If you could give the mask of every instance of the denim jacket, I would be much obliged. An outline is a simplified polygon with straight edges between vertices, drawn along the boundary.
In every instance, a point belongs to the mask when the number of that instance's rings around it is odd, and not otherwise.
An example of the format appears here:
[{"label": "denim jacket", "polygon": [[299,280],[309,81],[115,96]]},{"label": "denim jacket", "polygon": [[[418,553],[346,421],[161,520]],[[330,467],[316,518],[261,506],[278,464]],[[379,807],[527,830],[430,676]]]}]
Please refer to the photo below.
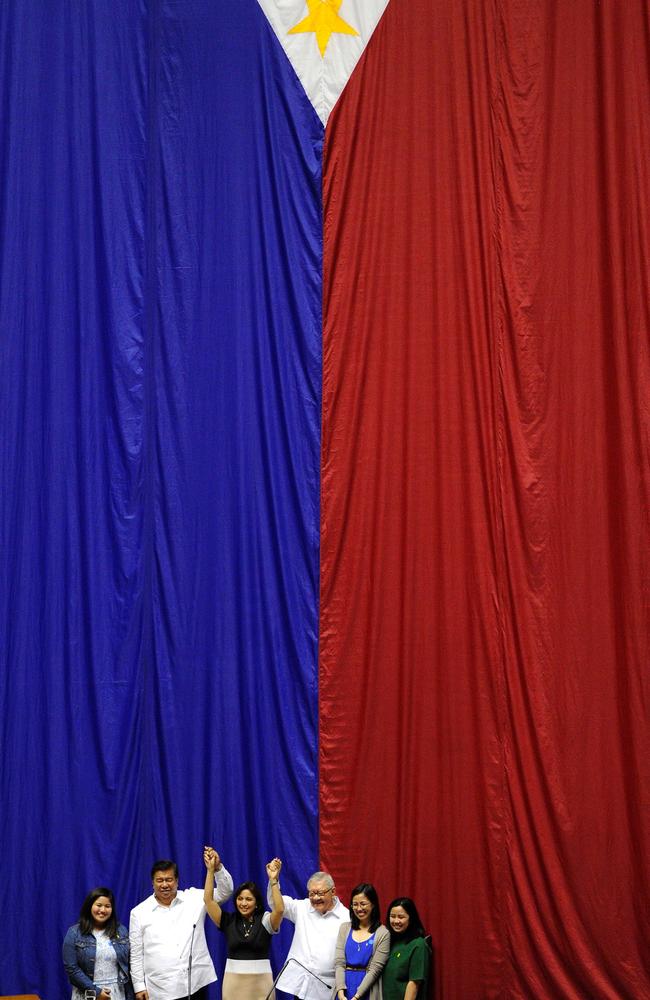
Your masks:
[{"label": "denim jacket", "polygon": [[[95,986],[93,980],[96,950],[96,941],[93,934],[82,935],[78,923],[69,928],[63,943],[63,961],[70,983],[82,991],[93,990],[97,997],[102,988]],[[129,973],[129,938],[127,928],[119,924],[117,938],[110,940],[116,952],[118,968],[118,979],[124,986],[127,1000],[133,1000],[134,994]]]}]

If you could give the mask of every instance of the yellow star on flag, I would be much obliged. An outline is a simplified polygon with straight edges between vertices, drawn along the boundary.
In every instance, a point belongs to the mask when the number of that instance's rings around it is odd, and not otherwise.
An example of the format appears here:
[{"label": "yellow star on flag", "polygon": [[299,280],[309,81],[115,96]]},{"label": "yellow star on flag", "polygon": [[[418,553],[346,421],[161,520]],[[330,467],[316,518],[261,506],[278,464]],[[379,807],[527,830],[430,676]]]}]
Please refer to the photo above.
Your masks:
[{"label": "yellow star on flag", "polygon": [[315,33],[321,56],[324,57],[329,40],[333,33],[337,33],[358,36],[359,32],[340,17],[337,12],[341,6],[342,0],[307,0],[309,15],[289,30],[288,34],[309,33]]}]

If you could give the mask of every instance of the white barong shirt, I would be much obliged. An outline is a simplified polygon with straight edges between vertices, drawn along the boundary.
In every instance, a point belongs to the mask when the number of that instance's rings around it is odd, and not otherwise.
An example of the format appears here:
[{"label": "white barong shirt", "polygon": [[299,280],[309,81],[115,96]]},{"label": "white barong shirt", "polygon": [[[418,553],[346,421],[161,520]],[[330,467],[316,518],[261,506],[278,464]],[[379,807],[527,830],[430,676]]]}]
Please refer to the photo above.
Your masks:
[{"label": "white barong shirt", "polygon": [[[203,898],[204,890],[196,888],[179,890],[169,906],[161,905],[153,894],[131,910],[129,931],[131,976],[135,993],[148,990],[149,1000],[179,1000],[188,996],[188,977],[190,944],[192,948],[192,964],[191,991],[195,992],[217,979],[215,969],[207,947],[204,925],[206,914]],[[233,878],[223,866],[215,874],[214,898],[221,903],[229,898],[233,891]]]},{"label": "white barong shirt", "polygon": [[[330,988],[334,986],[335,949],[338,933],[342,923],[350,920],[349,911],[336,896],[333,908],[323,914],[315,910],[308,899],[296,899],[283,895],[285,908],[283,917],[295,924],[295,931],[288,955],[286,968],[277,983],[279,989],[300,998],[326,998],[332,995],[330,989],[321,985],[317,979],[324,980]],[[306,966],[307,971],[300,966]]]}]

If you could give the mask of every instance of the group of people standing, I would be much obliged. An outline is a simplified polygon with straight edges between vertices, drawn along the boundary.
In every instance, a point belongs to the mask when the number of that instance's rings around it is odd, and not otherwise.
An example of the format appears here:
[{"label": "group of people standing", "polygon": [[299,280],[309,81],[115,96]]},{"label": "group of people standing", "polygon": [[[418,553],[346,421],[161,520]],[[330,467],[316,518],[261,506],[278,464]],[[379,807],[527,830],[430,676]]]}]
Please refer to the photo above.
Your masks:
[{"label": "group of people standing", "polygon": [[[222,989],[223,1000],[265,1000],[274,987],[269,957],[272,938],[285,918],[296,926],[278,987],[296,998],[327,997],[343,1000],[415,1000],[428,976],[430,952],[414,901],[404,896],[391,901],[382,925],[378,895],[372,883],[362,882],[352,890],[349,911],[339,899],[331,875],[317,871],[307,882],[307,897],[299,900],[282,894],[280,886],[281,860],[276,857],[266,865],[268,909],[259,887],[250,880],[233,889],[233,880],[214,848],[206,845],[203,856],[206,872],[204,888],[178,889],[178,866],[171,860],[156,861],[151,870],[153,893],[131,911],[129,931],[118,921],[113,893],[106,886],[92,890],[83,902],[79,922],[68,929],[63,945],[63,962],[73,988],[72,1000],[84,1000],[86,992],[99,1000],[207,1000],[207,986],[217,978],[205,939],[204,922],[207,914],[227,939],[227,956]],[[234,894],[235,911],[225,910],[223,904]]]}]

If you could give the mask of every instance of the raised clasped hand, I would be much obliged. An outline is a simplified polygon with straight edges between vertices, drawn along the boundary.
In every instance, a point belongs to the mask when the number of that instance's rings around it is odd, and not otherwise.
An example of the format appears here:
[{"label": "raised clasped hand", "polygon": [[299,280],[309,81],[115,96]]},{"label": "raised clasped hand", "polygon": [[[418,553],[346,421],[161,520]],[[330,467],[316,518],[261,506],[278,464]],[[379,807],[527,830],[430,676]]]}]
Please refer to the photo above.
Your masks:
[{"label": "raised clasped hand", "polygon": [[269,862],[266,866],[267,875],[270,880],[274,880],[279,878],[280,870],[281,872],[282,863],[280,859],[276,857]]}]

